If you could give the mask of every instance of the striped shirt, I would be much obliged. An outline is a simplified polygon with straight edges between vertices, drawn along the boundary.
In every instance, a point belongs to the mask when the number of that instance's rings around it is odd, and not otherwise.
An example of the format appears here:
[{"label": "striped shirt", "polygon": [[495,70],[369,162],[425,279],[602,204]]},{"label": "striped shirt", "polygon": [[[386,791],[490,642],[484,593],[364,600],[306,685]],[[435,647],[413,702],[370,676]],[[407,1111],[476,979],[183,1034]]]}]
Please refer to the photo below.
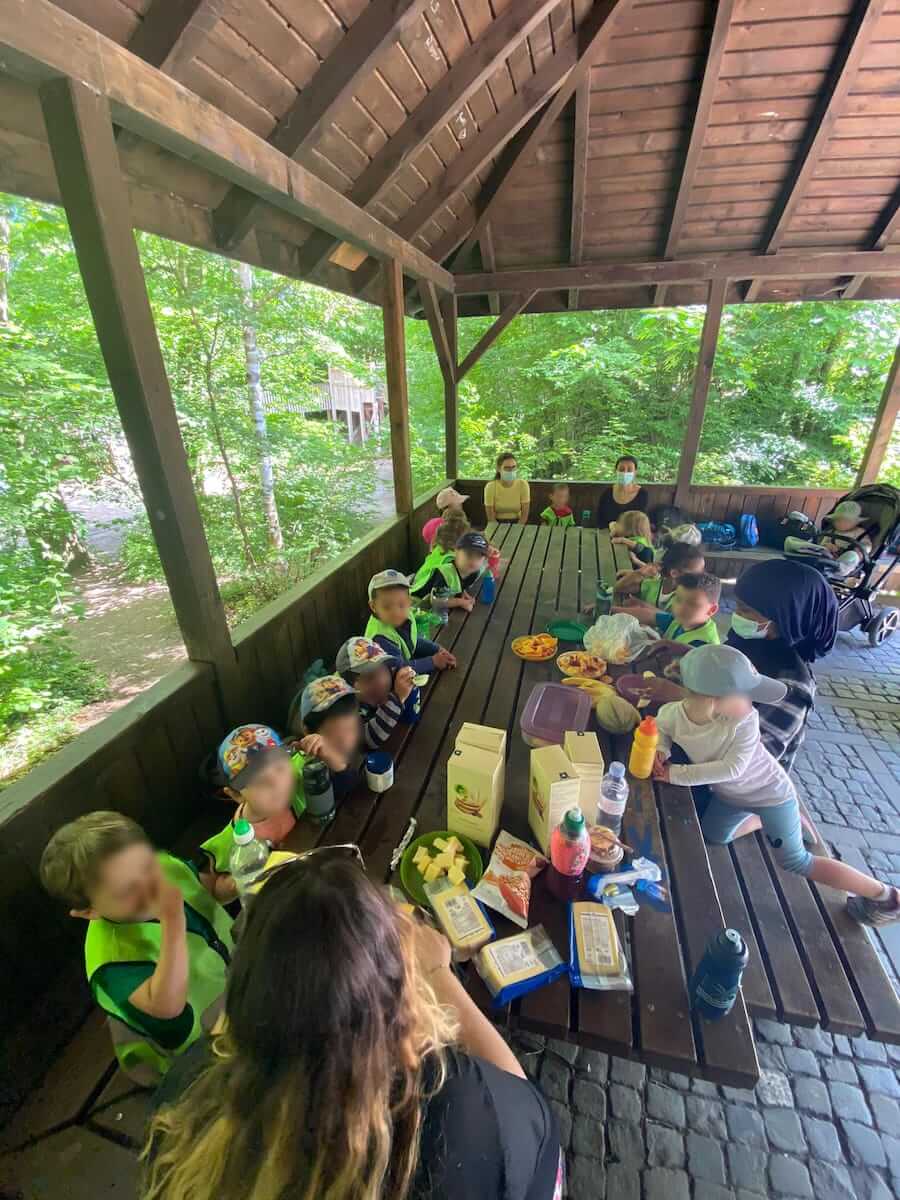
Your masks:
[{"label": "striped shirt", "polygon": [[364,703],[359,704],[363,722],[365,746],[369,749],[374,749],[380,746],[390,737],[398,723],[412,724],[415,718],[415,706],[419,688],[414,688],[405,702],[401,701],[392,690],[386,701],[378,707]]}]

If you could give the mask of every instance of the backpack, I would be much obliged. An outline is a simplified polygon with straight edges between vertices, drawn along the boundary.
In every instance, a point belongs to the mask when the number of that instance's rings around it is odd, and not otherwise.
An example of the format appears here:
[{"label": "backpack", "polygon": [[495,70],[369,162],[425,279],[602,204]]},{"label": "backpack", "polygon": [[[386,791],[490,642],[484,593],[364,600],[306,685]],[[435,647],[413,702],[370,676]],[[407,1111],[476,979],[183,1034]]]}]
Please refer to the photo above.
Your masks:
[{"label": "backpack", "polygon": [[739,546],[742,548],[751,548],[756,547],[759,543],[759,532],[757,520],[755,514],[742,514],[739,520]]},{"label": "backpack", "polygon": [[695,522],[702,535],[703,544],[728,548],[733,548],[737,540],[737,533],[734,525],[728,522],[708,521]]},{"label": "backpack", "polygon": [[673,505],[660,505],[650,514],[652,523],[655,529],[672,528],[687,523],[687,519],[680,508]]},{"label": "backpack", "polygon": [[784,550],[786,538],[791,537],[806,540],[811,540],[815,538],[817,532],[815,524],[811,519],[804,514],[794,511],[781,519],[764,521],[760,531],[760,544],[779,550]]}]

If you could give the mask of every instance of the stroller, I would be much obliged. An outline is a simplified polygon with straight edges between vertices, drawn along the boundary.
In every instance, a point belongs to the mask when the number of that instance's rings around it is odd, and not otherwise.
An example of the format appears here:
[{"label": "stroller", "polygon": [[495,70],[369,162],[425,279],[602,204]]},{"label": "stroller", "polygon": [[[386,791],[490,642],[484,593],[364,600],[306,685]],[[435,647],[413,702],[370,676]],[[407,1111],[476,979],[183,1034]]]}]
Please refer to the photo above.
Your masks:
[{"label": "stroller", "polygon": [[[823,572],[833,587],[839,604],[839,628],[846,632],[859,628],[866,633],[872,646],[878,646],[891,637],[900,625],[900,609],[892,607],[876,608],[871,600],[900,561],[900,490],[888,484],[873,484],[857,488],[840,498],[838,502],[855,501],[861,508],[860,524],[866,531],[865,542],[832,529],[831,513],[823,517],[821,530],[811,542],[788,536],[784,547],[786,556],[802,559]],[[826,540],[838,546],[846,545],[846,550],[836,558],[821,545]]]}]

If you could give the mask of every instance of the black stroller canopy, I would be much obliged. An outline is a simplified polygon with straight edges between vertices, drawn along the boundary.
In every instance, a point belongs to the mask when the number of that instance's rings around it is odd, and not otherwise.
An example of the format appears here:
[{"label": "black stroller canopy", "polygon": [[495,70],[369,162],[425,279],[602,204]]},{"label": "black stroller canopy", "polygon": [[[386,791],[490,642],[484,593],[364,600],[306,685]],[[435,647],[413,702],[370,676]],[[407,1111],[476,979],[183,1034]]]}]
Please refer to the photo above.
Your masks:
[{"label": "black stroller canopy", "polygon": [[894,542],[900,520],[900,489],[886,483],[876,483],[855,488],[840,498],[829,513],[822,520],[823,530],[829,528],[834,511],[841,503],[854,500],[862,508],[861,524],[868,529],[872,544],[872,557],[876,556],[886,545]]}]

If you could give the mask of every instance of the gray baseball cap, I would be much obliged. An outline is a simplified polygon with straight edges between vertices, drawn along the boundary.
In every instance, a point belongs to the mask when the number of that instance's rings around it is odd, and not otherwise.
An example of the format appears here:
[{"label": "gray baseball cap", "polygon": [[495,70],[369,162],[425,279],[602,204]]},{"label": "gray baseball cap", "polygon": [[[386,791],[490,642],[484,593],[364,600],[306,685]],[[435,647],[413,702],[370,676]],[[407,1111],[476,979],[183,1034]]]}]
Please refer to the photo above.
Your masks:
[{"label": "gray baseball cap", "polygon": [[411,578],[394,569],[385,569],[374,575],[370,580],[368,586],[368,597],[370,602],[376,590],[387,587],[400,586],[409,588]]},{"label": "gray baseball cap", "polygon": [[723,645],[704,645],[691,650],[681,659],[680,666],[682,684],[691,691],[701,695],[718,697],[736,694],[748,695],[752,700],[766,703],[779,703],[787,693],[787,686],[779,681],[759,673],[744,653],[734,647]]}]

